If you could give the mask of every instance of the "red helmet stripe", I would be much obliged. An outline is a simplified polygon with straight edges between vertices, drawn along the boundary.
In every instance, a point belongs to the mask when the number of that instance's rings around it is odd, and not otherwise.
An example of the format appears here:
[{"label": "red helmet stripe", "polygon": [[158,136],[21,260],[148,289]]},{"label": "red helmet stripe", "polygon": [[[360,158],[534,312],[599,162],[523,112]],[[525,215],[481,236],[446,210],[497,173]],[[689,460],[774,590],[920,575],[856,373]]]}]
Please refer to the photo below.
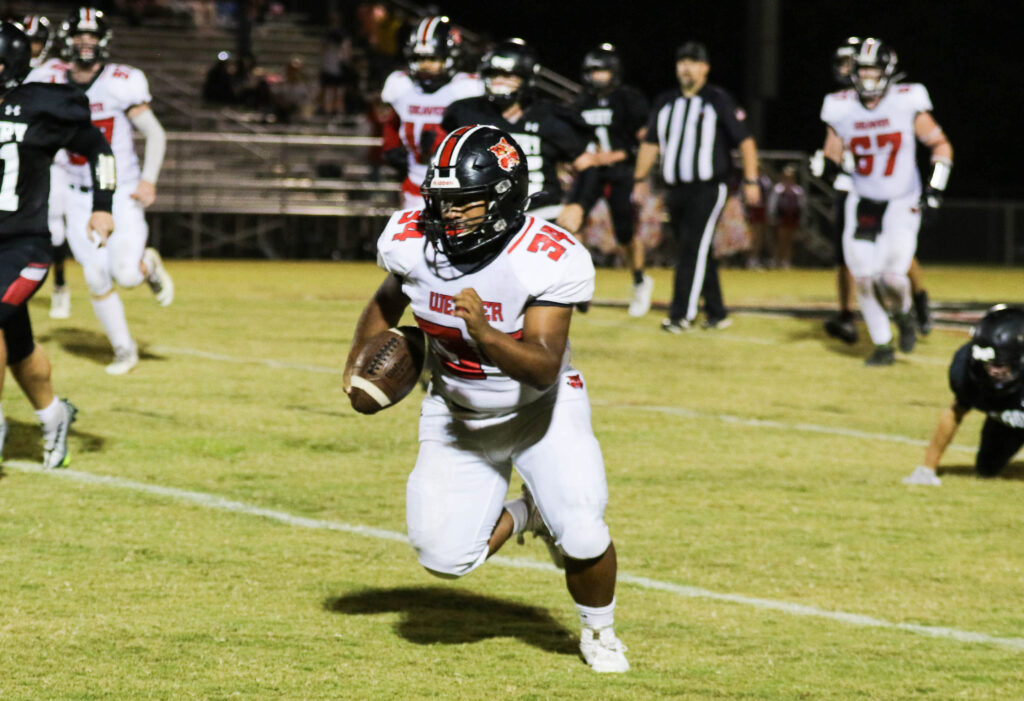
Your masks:
[{"label": "red helmet stripe", "polygon": [[424,19],[421,23],[422,31],[420,35],[420,43],[425,44],[433,31],[433,26],[439,18],[436,17]]},{"label": "red helmet stripe", "polygon": [[437,165],[440,167],[451,167],[451,162],[455,153],[457,144],[465,134],[475,128],[474,126],[464,126],[451,133],[445,140],[441,147]]}]

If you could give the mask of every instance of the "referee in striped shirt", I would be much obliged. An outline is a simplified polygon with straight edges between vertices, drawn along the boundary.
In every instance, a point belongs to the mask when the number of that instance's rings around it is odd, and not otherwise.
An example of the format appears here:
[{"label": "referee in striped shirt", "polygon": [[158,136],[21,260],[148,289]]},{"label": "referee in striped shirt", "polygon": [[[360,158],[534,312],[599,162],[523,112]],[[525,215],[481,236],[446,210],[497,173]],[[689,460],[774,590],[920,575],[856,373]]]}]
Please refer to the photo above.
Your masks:
[{"label": "referee in striped shirt", "polygon": [[635,165],[633,198],[638,204],[650,196],[647,178],[660,153],[662,157],[660,175],[668,187],[666,202],[677,251],[673,296],[668,317],[662,323],[662,329],[672,333],[681,333],[692,325],[697,314],[699,298],[703,295],[705,304],[705,328],[722,329],[730,324],[723,301],[716,262],[711,251],[714,230],[726,199],[726,179],[731,167],[731,149],[738,146],[743,164],[743,194],[748,205],[760,204],[757,148],[746,123],[746,115],[724,89],[706,82],[710,66],[706,46],[691,40],[678,48],[676,56],[676,71],[681,89],[664,93],[654,103]]}]

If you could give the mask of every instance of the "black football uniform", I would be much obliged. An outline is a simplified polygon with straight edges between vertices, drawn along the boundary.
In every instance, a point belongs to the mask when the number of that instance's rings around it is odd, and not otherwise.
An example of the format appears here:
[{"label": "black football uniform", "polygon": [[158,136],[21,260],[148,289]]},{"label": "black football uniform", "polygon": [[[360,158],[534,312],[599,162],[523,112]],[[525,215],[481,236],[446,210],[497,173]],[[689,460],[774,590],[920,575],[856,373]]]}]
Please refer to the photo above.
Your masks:
[{"label": "black football uniform", "polygon": [[530,210],[561,203],[563,193],[557,177],[556,164],[560,162],[572,162],[584,152],[593,135],[589,127],[572,109],[544,100],[533,101],[525,107],[523,115],[515,124],[506,120],[499,109],[483,96],[455,101],[445,109],[441,125],[443,130],[449,133],[462,126],[478,124],[490,124],[508,132],[522,148],[527,157],[529,173]]},{"label": "black football uniform", "polygon": [[980,476],[991,477],[999,474],[1024,444],[1024,385],[1016,392],[1000,397],[994,396],[988,389],[984,380],[977,378],[970,370],[971,362],[972,342],[968,342],[955,353],[949,371],[949,382],[957,403],[962,408],[979,410],[986,414],[976,461],[976,468]]},{"label": "black football uniform", "polygon": [[42,83],[23,84],[6,94],[0,104],[0,160],[3,169],[0,178],[0,238],[34,235],[49,238],[47,219],[50,166],[57,151],[64,148],[87,157],[93,168],[93,182],[100,185],[94,189],[94,210],[111,211],[113,191],[112,172],[95,172],[99,155],[113,156],[109,144],[92,122],[88,100],[82,91],[69,85]]},{"label": "black football uniform", "polygon": [[16,363],[32,352],[33,346],[26,304],[45,279],[52,257],[52,253],[47,221],[51,163],[57,151],[65,147],[88,158],[93,172],[95,210],[110,212],[115,184],[114,162],[110,146],[99,130],[92,124],[89,104],[84,92],[67,84],[29,83],[20,85],[4,95],[0,104],[0,323],[7,346],[9,364]]},{"label": "black football uniform", "polygon": [[639,91],[629,86],[620,86],[607,95],[598,95],[588,91],[580,92],[572,106],[594,130],[594,145],[602,151],[625,151],[628,155],[627,159],[608,166],[594,167],[582,171],[574,184],[570,199],[579,203],[587,213],[601,196],[606,196],[610,211],[616,240],[624,246],[633,239],[634,219],[631,198],[635,159],[639,144],[637,133],[647,122],[649,111],[648,99]]}]

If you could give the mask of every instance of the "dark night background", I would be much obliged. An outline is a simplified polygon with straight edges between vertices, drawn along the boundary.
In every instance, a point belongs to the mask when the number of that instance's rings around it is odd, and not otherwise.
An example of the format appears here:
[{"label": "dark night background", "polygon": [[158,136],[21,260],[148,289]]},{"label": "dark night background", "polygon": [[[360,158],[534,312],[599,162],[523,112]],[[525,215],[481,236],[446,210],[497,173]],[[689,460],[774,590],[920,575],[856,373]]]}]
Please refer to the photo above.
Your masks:
[{"label": "dark night background", "polygon": [[[808,0],[779,0],[777,96],[766,102],[761,148],[813,150],[823,143],[824,127],[818,117],[823,96],[834,88],[830,66],[833,49],[848,35],[876,36],[893,44],[908,80],[923,82],[931,94],[935,116],[953,143],[956,163],[948,196],[993,199],[1024,199],[1022,100],[1024,68],[1024,3],[1013,0],[862,2],[815,2]],[[543,64],[577,81],[583,54],[603,41],[615,43],[625,64],[625,80],[644,90],[649,97],[674,86],[674,49],[687,38],[703,40],[711,52],[711,81],[729,89],[742,103],[749,99],[748,84],[759,60],[748,39],[748,21],[760,3],[756,0],[594,2],[443,0],[436,5],[456,23],[495,39],[520,36],[537,48]]]}]

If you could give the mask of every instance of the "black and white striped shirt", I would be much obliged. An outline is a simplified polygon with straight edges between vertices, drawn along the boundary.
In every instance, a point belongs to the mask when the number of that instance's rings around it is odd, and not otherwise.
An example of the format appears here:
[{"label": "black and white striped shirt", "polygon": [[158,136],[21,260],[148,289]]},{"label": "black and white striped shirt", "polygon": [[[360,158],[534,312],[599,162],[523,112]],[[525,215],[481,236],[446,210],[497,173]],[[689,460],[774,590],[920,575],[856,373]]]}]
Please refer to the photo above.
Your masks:
[{"label": "black and white striped shirt", "polygon": [[662,94],[655,101],[648,120],[645,141],[659,145],[661,156],[661,175],[666,184],[674,185],[698,182],[723,182],[731,167],[731,150],[750,135],[745,113],[725,90],[707,83],[694,97],[685,97],[678,88]]}]

